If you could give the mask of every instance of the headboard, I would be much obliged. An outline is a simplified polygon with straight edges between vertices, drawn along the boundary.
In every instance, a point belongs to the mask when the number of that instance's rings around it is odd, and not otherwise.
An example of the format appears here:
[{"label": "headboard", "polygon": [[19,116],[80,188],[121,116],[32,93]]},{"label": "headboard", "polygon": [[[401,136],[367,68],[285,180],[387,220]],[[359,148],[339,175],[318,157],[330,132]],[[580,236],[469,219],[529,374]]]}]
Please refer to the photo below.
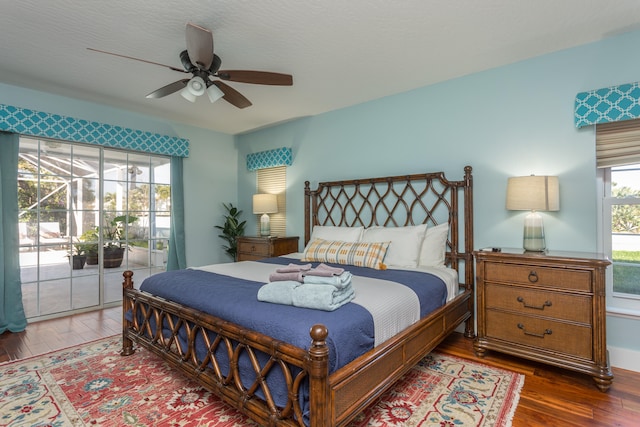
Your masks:
[{"label": "headboard", "polygon": [[309,241],[313,226],[318,225],[345,226],[402,226],[423,224],[436,225],[445,222],[449,223],[446,258],[448,265],[460,272],[460,267],[464,265],[464,281],[466,286],[473,286],[473,231],[472,166],[465,166],[463,179],[458,181],[448,180],[443,172],[326,182],[319,183],[317,189],[311,191],[309,181],[305,181],[305,246]]}]

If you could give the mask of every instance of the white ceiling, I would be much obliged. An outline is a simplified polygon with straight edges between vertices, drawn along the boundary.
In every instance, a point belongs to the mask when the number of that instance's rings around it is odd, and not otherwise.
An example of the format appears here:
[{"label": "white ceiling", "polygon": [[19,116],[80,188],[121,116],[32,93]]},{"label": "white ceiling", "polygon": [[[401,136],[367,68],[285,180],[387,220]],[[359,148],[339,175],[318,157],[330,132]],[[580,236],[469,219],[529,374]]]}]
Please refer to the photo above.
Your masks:
[{"label": "white ceiling", "polygon": [[[227,0],[0,0],[0,82],[95,102],[232,134],[240,133],[292,119],[333,110],[551,52],[640,29],[640,0]],[[145,99],[146,94],[188,75],[159,66],[88,51],[87,47],[114,52],[180,68],[179,54],[185,47],[185,26],[188,21],[213,30],[215,53],[222,58],[222,69],[247,69],[293,74],[294,86],[286,87],[228,83],[254,103],[250,108],[239,109],[222,100],[211,105],[205,95],[192,104],[176,93],[160,99]]]}]

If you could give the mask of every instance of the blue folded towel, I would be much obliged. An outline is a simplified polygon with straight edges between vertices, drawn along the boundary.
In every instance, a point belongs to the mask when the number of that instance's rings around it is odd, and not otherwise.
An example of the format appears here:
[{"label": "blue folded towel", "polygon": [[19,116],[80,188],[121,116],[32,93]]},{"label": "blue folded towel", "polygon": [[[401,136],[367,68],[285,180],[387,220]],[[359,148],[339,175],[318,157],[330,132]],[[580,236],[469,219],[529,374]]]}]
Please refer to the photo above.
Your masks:
[{"label": "blue folded towel", "polygon": [[346,271],[341,274],[337,276],[319,276],[307,275],[303,276],[303,283],[308,284],[328,285],[332,285],[338,288],[343,288],[347,286],[351,283],[352,275],[350,272]]},{"label": "blue folded towel", "polygon": [[293,292],[296,287],[301,286],[300,282],[289,280],[291,281],[276,281],[268,283],[260,287],[257,297],[259,301],[275,303],[289,305],[293,305]]},{"label": "blue folded towel", "polygon": [[349,285],[343,288],[339,288],[331,286],[312,284],[301,284],[293,289],[293,293],[292,297],[294,306],[328,311],[332,311],[349,302],[354,298],[355,294],[353,287]]}]

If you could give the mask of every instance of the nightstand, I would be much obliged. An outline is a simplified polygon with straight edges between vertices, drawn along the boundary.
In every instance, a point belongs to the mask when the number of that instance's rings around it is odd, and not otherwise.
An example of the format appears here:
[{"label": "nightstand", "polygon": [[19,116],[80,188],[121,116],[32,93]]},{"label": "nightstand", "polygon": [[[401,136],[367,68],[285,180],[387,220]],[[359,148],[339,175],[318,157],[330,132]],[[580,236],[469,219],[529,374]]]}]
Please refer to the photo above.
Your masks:
[{"label": "nightstand", "polygon": [[299,237],[295,236],[291,237],[252,237],[242,236],[237,238],[237,261],[257,260],[262,258],[273,257],[284,255],[291,253],[298,252],[298,245]]},{"label": "nightstand", "polygon": [[502,249],[501,252],[474,251],[476,259],[476,281],[478,334],[474,344],[475,353],[482,358],[489,349],[588,374],[592,377],[601,391],[607,391],[613,380],[606,343],[605,269],[611,262],[601,255],[575,252],[557,252],[535,253],[517,249]]}]

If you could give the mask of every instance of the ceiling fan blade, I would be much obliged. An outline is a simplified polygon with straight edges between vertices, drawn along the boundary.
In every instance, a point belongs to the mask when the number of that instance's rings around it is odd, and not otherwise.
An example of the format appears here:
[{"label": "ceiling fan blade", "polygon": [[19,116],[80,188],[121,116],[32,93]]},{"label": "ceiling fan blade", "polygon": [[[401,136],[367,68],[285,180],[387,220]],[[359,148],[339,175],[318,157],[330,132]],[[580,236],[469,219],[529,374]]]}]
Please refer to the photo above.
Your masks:
[{"label": "ceiling fan blade", "polygon": [[146,98],[151,98],[155,99],[163,97],[169,95],[182,89],[186,86],[190,79],[183,79],[170,84],[160,88],[153,92],[147,95]]},{"label": "ceiling fan blade", "polygon": [[102,53],[118,57],[134,60],[147,63],[164,67],[168,68],[172,70],[185,73],[188,72],[183,69],[178,68],[159,63],[155,62],[134,57],[124,55],[120,54],[92,48],[88,48],[86,49],[95,52]]},{"label": "ceiling fan blade", "polygon": [[246,83],[269,85],[291,86],[293,83],[293,79],[291,75],[278,73],[259,71],[237,70],[225,70],[216,72],[216,76],[224,80]]},{"label": "ceiling fan blade", "polygon": [[191,23],[187,23],[186,28],[186,42],[188,54],[193,64],[202,70],[208,70],[211,65],[213,58],[213,36],[210,30]]},{"label": "ceiling fan blade", "polygon": [[224,93],[223,99],[230,103],[238,108],[245,108],[251,106],[252,104],[249,100],[237,91],[228,85],[220,81],[215,80],[211,83],[215,85]]}]

